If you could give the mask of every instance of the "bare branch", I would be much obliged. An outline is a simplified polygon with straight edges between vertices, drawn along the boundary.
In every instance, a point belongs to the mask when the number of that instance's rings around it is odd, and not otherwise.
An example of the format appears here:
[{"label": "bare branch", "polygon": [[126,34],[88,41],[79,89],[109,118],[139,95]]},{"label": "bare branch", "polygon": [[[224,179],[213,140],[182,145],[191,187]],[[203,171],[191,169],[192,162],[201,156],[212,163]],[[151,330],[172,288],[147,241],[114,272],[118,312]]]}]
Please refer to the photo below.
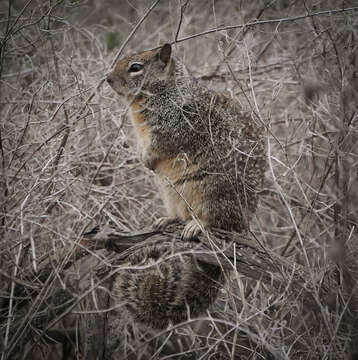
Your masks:
[{"label": "bare branch", "polygon": [[354,12],[358,10],[358,7],[350,7],[352,8],[336,9],[330,10],[317,12],[293,17],[266,20],[256,21],[250,22],[246,24],[242,24],[226,26],[216,28],[207,30],[199,33],[187,36],[179,39],[172,43],[178,43],[182,42],[198,37],[222,31],[228,31],[226,30],[236,29],[268,24],[273,24],[289,22],[300,20],[312,17],[321,16],[331,15],[339,13],[348,12]]}]

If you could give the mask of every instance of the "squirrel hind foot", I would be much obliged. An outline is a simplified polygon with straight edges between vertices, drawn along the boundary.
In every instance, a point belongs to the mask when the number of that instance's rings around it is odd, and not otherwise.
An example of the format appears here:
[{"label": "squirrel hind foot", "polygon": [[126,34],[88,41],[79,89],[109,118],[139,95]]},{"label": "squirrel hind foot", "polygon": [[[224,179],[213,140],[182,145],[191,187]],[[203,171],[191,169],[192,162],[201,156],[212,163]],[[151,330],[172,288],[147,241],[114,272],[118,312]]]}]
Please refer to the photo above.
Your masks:
[{"label": "squirrel hind foot", "polygon": [[181,236],[182,240],[188,241],[191,240],[195,239],[202,231],[202,226],[198,224],[199,223],[195,220],[190,220],[185,226],[182,232]]},{"label": "squirrel hind foot", "polygon": [[155,230],[163,230],[170,225],[174,223],[179,222],[179,219],[174,217],[160,217],[153,223],[152,228]]}]

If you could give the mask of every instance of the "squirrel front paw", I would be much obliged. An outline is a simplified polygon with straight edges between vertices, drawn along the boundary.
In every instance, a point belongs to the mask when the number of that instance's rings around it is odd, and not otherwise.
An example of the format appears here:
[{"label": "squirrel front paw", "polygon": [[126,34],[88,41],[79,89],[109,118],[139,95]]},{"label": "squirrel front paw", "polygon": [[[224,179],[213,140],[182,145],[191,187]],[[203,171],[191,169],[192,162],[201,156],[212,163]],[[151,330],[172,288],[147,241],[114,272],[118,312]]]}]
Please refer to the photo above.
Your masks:
[{"label": "squirrel front paw", "polygon": [[179,219],[178,218],[168,217],[160,217],[153,223],[152,228],[155,230],[162,230],[164,229],[171,224],[172,224],[179,221]]},{"label": "squirrel front paw", "polygon": [[[182,240],[189,241],[196,238],[202,231],[202,227],[194,220],[190,220],[185,226],[181,234],[181,236]],[[163,230],[167,227],[172,224],[181,221],[177,218],[169,217],[160,217],[153,223],[152,228],[155,230]]]},{"label": "squirrel front paw", "polygon": [[151,170],[155,170],[156,164],[159,159],[158,160],[158,156],[156,156],[152,150],[148,149],[143,149],[141,155],[141,161],[143,162],[144,166]]}]

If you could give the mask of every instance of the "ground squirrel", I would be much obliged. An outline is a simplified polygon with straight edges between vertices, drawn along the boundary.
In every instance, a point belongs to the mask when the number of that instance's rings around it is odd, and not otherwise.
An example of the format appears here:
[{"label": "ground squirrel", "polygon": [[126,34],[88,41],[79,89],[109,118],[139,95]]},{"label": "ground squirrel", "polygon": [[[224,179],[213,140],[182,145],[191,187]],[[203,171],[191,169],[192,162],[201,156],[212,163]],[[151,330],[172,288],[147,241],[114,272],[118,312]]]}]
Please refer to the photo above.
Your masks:
[{"label": "ground squirrel", "polygon": [[[248,221],[257,207],[257,191],[261,186],[265,169],[265,158],[262,132],[253,120],[250,113],[245,112],[238,104],[224,96],[201,86],[185,72],[185,67],[171,53],[171,45],[167,44],[158,50],[153,50],[126,57],[119,61],[107,79],[111,87],[128,102],[131,112],[131,118],[135,129],[143,163],[157,174],[161,182],[160,187],[169,216],[158,220],[154,226],[161,229],[175,220],[187,221],[182,234],[183,239],[193,239],[203,228],[218,227],[226,230],[241,231],[248,227]],[[124,269],[118,273],[112,292],[122,301],[135,320],[155,328],[165,327],[169,322],[177,323],[186,319],[188,315],[193,316],[203,313],[215,299],[223,276],[220,266],[201,263],[191,255],[177,256],[161,261],[167,255],[180,251],[180,246],[191,246],[191,242],[176,242],[168,248],[150,245],[128,260],[133,269]]]},{"label": "ground squirrel", "polygon": [[171,45],[166,44],[158,50],[152,50],[125,57],[117,63],[107,80],[111,87],[128,102],[140,149],[143,163],[157,174],[161,181],[161,191],[169,216],[160,219],[153,225],[157,228],[163,228],[173,221],[180,220],[187,222],[182,235],[183,239],[192,239],[204,228],[214,227],[235,231],[242,231],[248,228],[248,221],[257,207],[257,192],[262,183],[265,169],[265,158],[262,132],[253,119],[249,112],[245,112],[239,104],[224,96],[201,86],[193,79],[186,75],[182,64],[172,56]]}]

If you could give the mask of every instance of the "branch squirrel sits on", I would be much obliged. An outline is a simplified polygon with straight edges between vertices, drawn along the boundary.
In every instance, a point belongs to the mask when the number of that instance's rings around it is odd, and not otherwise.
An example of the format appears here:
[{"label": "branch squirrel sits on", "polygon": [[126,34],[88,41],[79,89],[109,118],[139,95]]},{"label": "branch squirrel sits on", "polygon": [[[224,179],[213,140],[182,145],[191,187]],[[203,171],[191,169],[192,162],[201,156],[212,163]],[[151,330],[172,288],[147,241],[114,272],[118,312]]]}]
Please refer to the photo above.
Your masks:
[{"label": "branch squirrel sits on", "polygon": [[173,222],[180,220],[187,222],[182,234],[183,239],[188,240],[193,238],[204,228],[216,227],[232,231],[242,231],[248,228],[248,223],[257,206],[257,192],[262,185],[266,164],[262,130],[253,120],[251,114],[243,110],[240,105],[223,95],[202,87],[193,79],[186,75],[180,62],[172,56],[171,44],[166,44],[158,50],[150,50],[126,57],[119,61],[107,78],[108,83],[122,97],[128,102],[144,165],[155,172],[160,179],[162,196],[169,216],[157,220],[153,227],[160,229]]}]

